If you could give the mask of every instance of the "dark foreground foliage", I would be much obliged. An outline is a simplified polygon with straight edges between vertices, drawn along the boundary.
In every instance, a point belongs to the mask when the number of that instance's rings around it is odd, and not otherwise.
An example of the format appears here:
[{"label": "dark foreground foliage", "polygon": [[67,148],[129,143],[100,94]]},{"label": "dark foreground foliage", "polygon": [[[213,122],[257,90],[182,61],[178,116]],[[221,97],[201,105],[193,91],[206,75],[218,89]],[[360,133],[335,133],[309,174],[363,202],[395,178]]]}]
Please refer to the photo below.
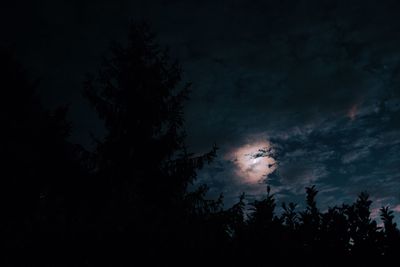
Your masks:
[{"label": "dark foreground foliage", "polygon": [[269,188],[264,199],[248,203],[244,195],[230,209],[223,209],[222,199],[206,200],[207,186],[202,186],[194,191],[187,190],[196,178],[196,172],[216,156],[216,147],[200,157],[190,153],[185,148],[183,122],[183,105],[189,93],[190,84],[181,85],[181,67],[169,59],[167,53],[158,46],[146,25],[134,23],[129,34],[129,43],[125,46],[113,44],[98,74],[89,76],[84,85],[84,94],[105,124],[107,131],[105,138],[96,141],[96,149],[92,153],[67,141],[70,128],[65,118],[66,107],[50,112],[43,109],[35,93],[36,83],[32,82],[8,50],[3,50],[0,55],[0,76],[2,84],[0,112],[1,121],[0,144],[2,157],[1,198],[2,219],[0,226],[2,247],[7,248],[7,256],[2,260],[13,265],[58,265],[161,266],[207,264],[271,266],[326,266],[347,265],[363,266],[395,257],[400,251],[400,234],[391,211],[387,206],[381,209],[382,227],[378,227],[370,213],[371,202],[367,193],[361,193],[353,204],[332,207],[321,213],[316,202],[317,189],[313,186],[306,188],[306,208],[297,212],[295,203],[282,204],[282,212],[276,212],[276,201]]}]

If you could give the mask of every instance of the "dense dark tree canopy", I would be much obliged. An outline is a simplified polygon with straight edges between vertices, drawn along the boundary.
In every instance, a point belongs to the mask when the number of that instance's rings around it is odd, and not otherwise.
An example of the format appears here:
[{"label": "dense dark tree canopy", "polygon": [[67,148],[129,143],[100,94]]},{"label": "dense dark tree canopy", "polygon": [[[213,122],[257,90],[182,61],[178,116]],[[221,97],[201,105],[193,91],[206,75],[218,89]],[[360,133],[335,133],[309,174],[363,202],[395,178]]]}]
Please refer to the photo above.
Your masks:
[{"label": "dense dark tree canopy", "polygon": [[[16,60],[11,49],[3,48],[0,52],[1,103],[0,108],[1,127],[0,136],[1,168],[1,207],[2,213],[1,228],[1,244],[7,248],[30,251],[37,246],[43,247],[42,253],[56,244],[61,244],[71,237],[77,222],[75,217],[80,207],[77,200],[83,198],[85,194],[81,182],[83,176],[85,172],[78,160],[82,151],[79,146],[73,145],[66,141],[70,127],[65,118],[67,109],[62,107],[54,111],[48,111],[43,108],[36,93],[36,89],[39,83],[31,80],[26,72]],[[40,258],[43,254],[39,252],[32,254]],[[24,259],[18,258],[16,262]]]}]

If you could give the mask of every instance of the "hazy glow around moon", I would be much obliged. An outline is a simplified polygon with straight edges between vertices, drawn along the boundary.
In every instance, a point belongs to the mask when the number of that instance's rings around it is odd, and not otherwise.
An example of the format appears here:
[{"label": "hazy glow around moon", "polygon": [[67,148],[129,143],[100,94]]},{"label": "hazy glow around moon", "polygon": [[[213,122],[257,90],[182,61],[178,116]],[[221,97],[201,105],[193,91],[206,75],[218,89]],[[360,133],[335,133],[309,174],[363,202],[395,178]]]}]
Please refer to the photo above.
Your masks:
[{"label": "hazy glow around moon", "polygon": [[262,178],[271,173],[275,171],[276,167],[276,163],[275,159],[270,156],[268,152],[271,147],[269,142],[265,141],[256,141],[247,143],[235,149],[227,155],[229,160],[233,161],[236,167],[235,173],[245,182],[248,183],[255,183],[259,182]]}]

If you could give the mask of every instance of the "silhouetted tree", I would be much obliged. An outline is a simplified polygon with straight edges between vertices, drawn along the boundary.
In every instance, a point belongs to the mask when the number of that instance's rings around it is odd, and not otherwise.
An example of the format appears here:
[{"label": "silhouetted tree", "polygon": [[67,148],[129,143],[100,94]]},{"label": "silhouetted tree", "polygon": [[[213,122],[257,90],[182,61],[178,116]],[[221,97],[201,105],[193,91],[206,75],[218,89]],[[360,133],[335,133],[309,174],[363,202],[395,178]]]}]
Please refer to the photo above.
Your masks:
[{"label": "silhouetted tree", "polygon": [[271,226],[275,219],[274,213],[276,205],[274,195],[270,193],[270,186],[267,190],[267,197],[261,200],[256,200],[250,204],[251,208],[250,207],[251,212],[249,218],[249,224],[255,226],[260,232],[267,228]]},{"label": "silhouetted tree", "polygon": [[286,263],[290,263],[295,264],[296,261],[298,261],[301,254],[300,252],[302,249],[302,242],[300,238],[299,227],[300,227],[299,214],[296,212],[297,204],[290,202],[289,204],[283,203],[282,206],[283,211],[281,217],[282,222],[284,227],[283,229],[282,240],[281,239],[283,253]]},{"label": "silhouetted tree", "polygon": [[0,136],[2,160],[1,199],[2,220],[1,221],[2,240],[4,245],[20,248],[28,245],[26,242],[31,239],[29,229],[33,230],[33,223],[35,203],[38,199],[38,186],[40,177],[35,177],[38,171],[38,165],[42,156],[40,150],[42,138],[40,136],[45,117],[41,106],[35,92],[35,84],[28,78],[26,73],[15,59],[10,50],[3,48],[0,52],[0,79],[2,84],[1,89],[0,107],[1,127]]},{"label": "silhouetted tree", "polygon": [[298,225],[298,215],[296,211],[295,210],[297,206],[297,204],[290,202],[287,206],[286,203],[283,203],[282,206],[283,210],[282,219],[284,223],[287,227],[289,229],[292,231],[294,231],[297,229]]},{"label": "silhouetted tree", "polygon": [[275,197],[270,191],[269,185],[267,188],[267,193],[266,197],[260,200],[256,200],[250,203],[250,208],[247,223],[247,228],[245,242],[246,250],[245,250],[248,257],[260,261],[264,252],[271,256],[269,260],[278,259],[281,252],[281,246],[282,222],[281,218],[275,215],[276,202]]},{"label": "silhouetted tree", "polygon": [[329,208],[327,212],[321,214],[321,233],[320,233],[322,253],[326,258],[337,259],[344,259],[350,255],[350,238],[349,225],[348,218],[346,214],[348,207],[347,205],[343,205],[340,207],[336,207]]},{"label": "silhouetted tree", "polygon": [[350,226],[350,236],[352,245],[351,248],[352,255],[356,257],[362,258],[367,260],[375,257],[380,255],[381,253],[379,245],[379,234],[378,229],[376,221],[372,220],[371,217],[370,207],[372,202],[369,198],[369,196],[366,192],[362,192],[358,197],[357,201],[353,205],[348,208],[347,213]]},{"label": "silhouetted tree", "polygon": [[393,211],[389,210],[389,207],[382,207],[380,210],[381,214],[381,218],[384,225],[383,235],[383,251],[384,255],[391,257],[396,257],[398,252],[400,251],[400,233],[397,227],[397,225],[394,221],[394,218]]},{"label": "silhouetted tree", "polygon": [[320,247],[320,226],[321,216],[316,203],[316,196],[318,193],[314,185],[310,187],[306,187],[306,208],[304,212],[300,212],[300,219],[301,223],[299,231],[300,231],[303,244],[304,253],[306,254],[316,252]]},{"label": "silhouetted tree", "polygon": [[0,50],[0,78],[1,82],[0,117],[2,128],[0,132],[1,170],[1,186],[2,190],[0,203],[2,212],[2,218],[0,223],[2,247],[30,251],[37,247],[42,247],[42,252],[33,253],[30,257],[22,257],[17,260],[28,260],[31,265],[35,259],[56,259],[55,251],[60,252],[59,246],[73,241],[74,235],[80,227],[77,218],[80,211],[82,197],[84,193],[81,181],[84,174],[84,170],[79,163],[77,152],[80,148],[67,142],[70,126],[65,118],[67,109],[63,107],[50,112],[44,109],[36,92],[39,82],[30,79],[26,71],[17,61],[12,50],[4,48]]},{"label": "silhouetted tree", "polygon": [[131,24],[128,43],[125,47],[116,43],[111,46],[110,55],[106,57],[97,77],[89,77],[85,84],[85,95],[104,121],[108,133],[104,140],[99,141],[94,157],[95,167],[93,171],[97,181],[96,189],[99,201],[97,210],[101,225],[97,231],[109,233],[102,242],[108,243],[110,238],[114,238],[120,234],[119,241],[129,239],[148,252],[164,250],[180,243],[184,243],[181,238],[191,238],[181,235],[180,229],[187,228],[188,215],[196,208],[196,203],[186,203],[192,200],[187,193],[188,186],[196,177],[196,171],[215,156],[215,147],[210,153],[197,157],[187,152],[184,141],[185,133],[183,127],[183,104],[189,92],[190,84],[181,86],[181,68],[177,62],[171,62],[166,51],[161,49],[157,44],[147,25],[141,23]]},{"label": "silhouetted tree", "polygon": [[239,201],[226,211],[227,215],[229,218],[229,224],[227,228],[227,231],[231,237],[235,240],[239,240],[243,237],[243,233],[245,225],[245,206],[246,208],[245,199],[245,195],[246,194],[242,193],[239,198]]}]

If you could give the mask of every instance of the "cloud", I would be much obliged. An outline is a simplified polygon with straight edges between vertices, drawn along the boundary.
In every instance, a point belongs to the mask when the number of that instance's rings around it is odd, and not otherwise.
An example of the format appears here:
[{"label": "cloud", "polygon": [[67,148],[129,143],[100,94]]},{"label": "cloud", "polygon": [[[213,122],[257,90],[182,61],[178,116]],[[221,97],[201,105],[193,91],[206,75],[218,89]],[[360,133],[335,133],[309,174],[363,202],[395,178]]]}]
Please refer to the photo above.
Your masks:
[{"label": "cloud", "polygon": [[[191,100],[186,104],[185,116],[189,147],[195,152],[207,152],[215,141],[220,148],[220,158],[199,174],[199,182],[208,182],[214,195],[222,191],[232,201],[244,190],[254,197],[263,195],[266,183],[246,183],[241,179],[248,168],[238,165],[231,159],[223,158],[230,151],[240,151],[252,135],[259,134],[276,149],[273,159],[277,162],[276,171],[269,173],[267,183],[273,185],[274,192],[283,198],[303,194],[302,187],[315,182],[321,192],[321,201],[354,199],[361,190],[370,190],[375,197],[394,197],[399,200],[400,132],[400,54],[398,50],[400,41],[393,37],[399,32],[398,14],[400,9],[398,1],[357,0],[350,3],[317,0],[304,2],[282,1],[254,1],[250,4],[243,0],[224,2],[206,0],[199,3],[188,1],[85,1],[48,1],[37,5],[27,1],[24,10],[17,6],[3,9],[0,18],[5,40],[13,40],[29,68],[35,71],[34,75],[44,77],[43,90],[48,96],[45,102],[50,106],[71,102],[71,118],[74,123],[73,140],[86,143],[89,130],[100,132],[101,124],[90,113],[81,97],[82,75],[88,71],[95,71],[110,40],[125,40],[127,21],[131,18],[147,20],[159,34],[160,43],[170,45],[172,56],[182,62],[185,81],[193,81]],[[254,167],[247,171],[254,174]]]},{"label": "cloud", "polygon": [[229,152],[225,154],[224,158],[234,163],[235,167],[235,174],[240,178],[242,183],[255,183],[259,182],[262,178],[267,176],[275,171],[276,167],[276,163],[275,159],[271,156],[272,152],[270,143],[264,139],[248,141],[244,144],[236,148],[231,148]]},{"label": "cloud", "polygon": [[369,151],[368,148],[362,148],[360,149],[351,151],[342,156],[342,162],[345,164],[353,163],[355,161],[360,160],[367,157],[369,155]]},{"label": "cloud", "polygon": [[304,187],[309,186],[316,182],[327,175],[326,167],[322,164],[316,164],[312,162],[308,162],[305,160],[301,160],[303,161],[284,163],[279,165],[278,175],[281,177],[281,183],[289,189],[293,190],[297,193],[304,193]]},{"label": "cloud", "polygon": [[[400,146],[400,131],[392,129],[391,119],[400,115],[397,111],[376,112],[370,107],[362,107],[369,112],[363,112],[353,121],[344,116],[338,115],[334,117],[301,127],[297,127],[285,132],[279,131],[263,133],[262,137],[272,149],[272,156],[276,162],[276,170],[269,174],[264,184],[255,182],[251,185],[243,185],[243,174],[233,171],[229,172],[230,179],[225,180],[225,184],[220,188],[227,188],[237,196],[239,192],[248,190],[253,197],[259,197],[265,194],[265,184],[270,184],[275,194],[280,197],[282,201],[301,200],[304,195],[304,187],[316,184],[320,192],[319,199],[321,207],[327,207],[344,202],[349,203],[353,202],[361,191],[368,191],[374,199],[382,199],[381,204],[392,204],[400,201],[400,179],[399,175],[400,157],[398,153]],[[249,146],[239,144],[232,147],[232,151],[238,151]],[[232,165],[227,165],[235,170],[235,161],[227,161]],[[225,170],[225,176],[229,170]]]}]

